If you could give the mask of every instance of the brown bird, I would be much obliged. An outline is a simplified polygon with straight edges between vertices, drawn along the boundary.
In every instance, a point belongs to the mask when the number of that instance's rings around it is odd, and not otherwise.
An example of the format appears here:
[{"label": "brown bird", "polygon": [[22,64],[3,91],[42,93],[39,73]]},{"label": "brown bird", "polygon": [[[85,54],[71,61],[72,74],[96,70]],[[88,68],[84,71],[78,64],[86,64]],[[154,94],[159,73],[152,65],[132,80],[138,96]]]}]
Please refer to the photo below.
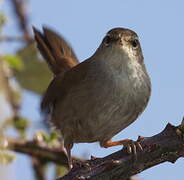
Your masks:
[{"label": "brown bird", "polygon": [[55,127],[60,131],[63,137],[70,167],[72,167],[71,150],[74,143],[84,143],[99,142],[102,147],[108,147],[118,145],[124,145],[133,144],[129,148],[129,152],[135,152],[136,146],[141,149],[140,144],[132,143],[133,141],[129,139],[111,142],[111,138],[121,131],[137,119],[138,116],[142,113],[146,106],[150,97],[151,87],[150,79],[145,68],[141,47],[136,33],[131,30],[123,28],[114,28],[107,33],[99,47],[91,57],[81,63],[77,59],[70,45],[60,36],[47,28],[43,28],[43,34],[34,28],[35,39],[37,43],[38,48],[45,59],[54,75],[54,77],[47,90],[43,98],[41,105],[41,109],[50,113],[50,120]]}]

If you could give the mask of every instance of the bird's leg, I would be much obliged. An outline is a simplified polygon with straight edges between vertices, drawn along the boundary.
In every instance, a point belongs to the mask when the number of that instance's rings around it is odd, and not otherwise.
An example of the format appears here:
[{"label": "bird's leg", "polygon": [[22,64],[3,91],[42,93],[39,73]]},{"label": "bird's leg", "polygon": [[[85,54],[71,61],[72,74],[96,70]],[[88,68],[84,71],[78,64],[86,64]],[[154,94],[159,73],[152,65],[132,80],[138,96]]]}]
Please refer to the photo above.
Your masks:
[{"label": "bird's leg", "polygon": [[71,150],[73,146],[73,144],[71,143],[66,144],[65,142],[65,144],[66,154],[68,159],[68,163],[69,169],[70,171],[73,167],[73,164],[71,154]]},{"label": "bird's leg", "polygon": [[125,140],[113,141],[109,140],[101,142],[100,143],[101,147],[102,147],[106,148],[115,146],[120,145],[128,145],[126,144],[132,141],[131,139],[123,139]]},{"label": "bird's leg", "polygon": [[123,145],[127,150],[127,151],[129,154],[133,153],[136,157],[137,152],[137,148],[138,149],[142,151],[143,149],[140,143],[136,141],[134,141],[130,139],[123,139],[125,140],[113,141],[109,140],[101,142],[100,141],[100,146],[106,148],[119,145]]}]

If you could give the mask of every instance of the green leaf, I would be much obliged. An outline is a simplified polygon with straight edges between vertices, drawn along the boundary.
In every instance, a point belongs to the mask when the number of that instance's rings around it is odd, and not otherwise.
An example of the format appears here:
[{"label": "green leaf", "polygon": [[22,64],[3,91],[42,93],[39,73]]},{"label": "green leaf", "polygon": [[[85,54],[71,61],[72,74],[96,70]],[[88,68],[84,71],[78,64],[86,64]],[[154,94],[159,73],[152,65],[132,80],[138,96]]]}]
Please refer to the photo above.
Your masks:
[{"label": "green leaf", "polygon": [[8,152],[1,150],[0,151],[0,163],[3,164],[8,164],[12,162],[16,157],[15,155],[9,152]]},{"label": "green leaf", "polygon": [[14,126],[18,129],[25,130],[28,126],[28,120],[27,120],[23,118],[18,118],[18,119],[14,121]]},{"label": "green leaf", "polygon": [[56,170],[55,168],[56,172],[56,179],[58,177],[62,177],[66,174],[68,173],[68,169],[65,167],[60,165],[56,165]]},{"label": "green leaf", "polygon": [[22,60],[24,65],[24,69],[20,71],[15,70],[14,73],[16,78],[20,84],[23,88],[35,92],[33,93],[41,94],[45,91],[48,86],[48,85],[52,78],[52,75],[46,63],[38,57],[38,52],[34,44],[29,44],[31,45],[26,46],[18,51],[17,54],[17,55],[21,57]]},{"label": "green leaf", "polygon": [[4,59],[8,64],[11,68],[18,70],[22,70],[24,66],[23,65],[21,57],[17,55],[6,55],[5,54]]},{"label": "green leaf", "polygon": [[26,119],[22,117],[18,117],[18,118],[13,119],[13,124],[16,129],[18,132],[21,138],[25,138],[26,134],[26,131],[29,125],[29,121]]},{"label": "green leaf", "polygon": [[56,132],[54,131],[50,133],[50,141],[56,140],[61,137],[60,136],[57,132]]},{"label": "green leaf", "polygon": [[60,141],[61,139],[61,135],[54,131],[50,133],[51,134],[45,132],[41,130],[40,130],[36,132],[34,136],[37,141],[46,143],[49,147],[59,147],[61,146],[61,142]]}]

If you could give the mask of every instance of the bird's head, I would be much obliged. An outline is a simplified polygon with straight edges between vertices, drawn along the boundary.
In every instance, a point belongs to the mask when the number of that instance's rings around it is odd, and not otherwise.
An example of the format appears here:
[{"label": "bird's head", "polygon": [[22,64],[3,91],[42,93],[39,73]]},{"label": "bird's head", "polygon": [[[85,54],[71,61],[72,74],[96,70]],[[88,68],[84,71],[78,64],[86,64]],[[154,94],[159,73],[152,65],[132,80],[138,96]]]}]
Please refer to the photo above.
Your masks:
[{"label": "bird's head", "polygon": [[101,47],[107,52],[109,51],[110,53],[119,52],[123,54],[133,60],[135,59],[141,61],[143,60],[143,57],[141,48],[137,34],[133,31],[129,29],[121,28],[114,28],[107,32],[107,33],[102,42]]}]

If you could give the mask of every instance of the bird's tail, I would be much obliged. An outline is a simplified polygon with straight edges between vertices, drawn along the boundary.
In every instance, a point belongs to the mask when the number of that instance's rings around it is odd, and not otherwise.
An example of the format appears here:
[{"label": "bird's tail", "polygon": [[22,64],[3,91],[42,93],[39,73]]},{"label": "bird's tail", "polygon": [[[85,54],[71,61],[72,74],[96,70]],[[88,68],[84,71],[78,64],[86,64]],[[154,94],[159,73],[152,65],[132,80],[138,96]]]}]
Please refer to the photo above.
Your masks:
[{"label": "bird's tail", "polygon": [[76,57],[76,56],[71,47],[64,39],[64,38],[59,35],[51,30],[47,28],[44,27],[43,29],[43,33],[40,32],[40,31],[33,27],[33,29],[37,46],[42,56],[43,56],[47,63],[49,67],[55,76],[61,73],[63,73],[67,71],[78,64],[79,62]]}]

